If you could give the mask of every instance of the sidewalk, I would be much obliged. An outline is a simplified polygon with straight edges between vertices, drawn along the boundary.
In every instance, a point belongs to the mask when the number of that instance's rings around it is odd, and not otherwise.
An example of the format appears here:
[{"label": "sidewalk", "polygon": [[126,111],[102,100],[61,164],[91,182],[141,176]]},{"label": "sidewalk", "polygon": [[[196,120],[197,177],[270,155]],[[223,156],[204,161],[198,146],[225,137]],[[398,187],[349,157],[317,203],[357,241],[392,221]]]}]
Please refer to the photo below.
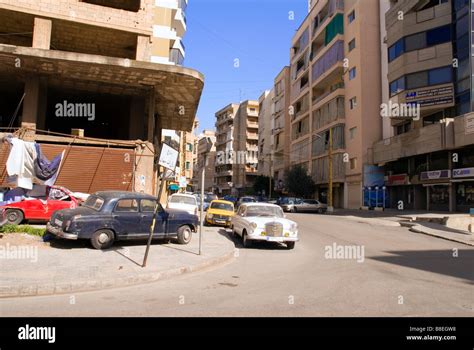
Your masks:
[{"label": "sidewalk", "polygon": [[[54,240],[50,243],[42,242],[42,238],[21,234],[7,234],[0,238],[0,245],[3,253],[0,259],[0,297],[11,297],[44,295],[70,293],[120,287],[152,282],[222,264],[233,259],[236,249],[230,234],[223,229],[215,227],[205,227],[203,231],[202,256],[198,255],[199,234],[195,234],[190,244],[184,245],[154,241],[151,245],[146,268],[141,267],[146,246],[146,241],[130,242],[116,242],[111,249],[103,251],[91,248],[87,241]],[[18,258],[20,250],[29,254]],[[6,256],[7,251],[10,255]]]},{"label": "sidewalk", "polygon": [[429,213],[417,211],[405,211],[401,212],[397,210],[390,209],[382,212],[376,211],[342,209],[338,209],[332,214],[346,219],[369,224],[384,226],[398,226],[407,227],[412,232],[420,233],[472,246],[474,246],[474,235],[466,231],[454,229],[441,224],[436,220],[428,221],[410,221],[419,217],[429,219],[434,219],[442,217],[456,218],[460,214],[444,213]]}]

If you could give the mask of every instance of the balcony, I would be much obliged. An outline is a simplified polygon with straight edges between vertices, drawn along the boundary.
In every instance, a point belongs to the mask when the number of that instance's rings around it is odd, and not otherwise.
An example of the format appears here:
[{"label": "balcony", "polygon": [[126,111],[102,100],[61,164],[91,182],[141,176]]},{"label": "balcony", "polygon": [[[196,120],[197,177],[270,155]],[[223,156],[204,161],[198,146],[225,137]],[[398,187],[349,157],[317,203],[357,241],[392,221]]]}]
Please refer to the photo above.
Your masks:
[{"label": "balcony", "polygon": [[344,96],[345,94],[345,89],[344,82],[339,82],[334,84],[327,90],[325,92],[315,88],[313,90],[313,94],[312,103],[313,107],[314,107],[319,104],[323,104],[327,102],[331,99],[332,99],[332,96]]},{"label": "balcony", "polygon": [[247,132],[246,135],[247,139],[250,140],[258,140],[258,133],[251,133]]},{"label": "balcony", "polygon": [[174,48],[170,50],[170,61],[179,66],[182,66],[184,61],[184,57],[179,49],[174,49]]},{"label": "balcony", "polygon": [[401,158],[430,153],[447,149],[453,147],[453,138],[454,132],[453,119],[446,119],[440,123],[426,126],[422,128],[416,128],[406,133],[389,138],[375,143],[373,147],[373,157],[374,163],[379,164],[394,161]]},{"label": "balcony", "polygon": [[313,86],[320,84],[327,80],[331,80],[335,78],[343,73],[343,67],[342,62],[344,58],[344,43],[342,40],[338,40],[312,65],[312,78]]},{"label": "balcony", "polygon": [[258,128],[259,126],[258,122],[249,122],[248,120],[247,124],[247,128]]}]

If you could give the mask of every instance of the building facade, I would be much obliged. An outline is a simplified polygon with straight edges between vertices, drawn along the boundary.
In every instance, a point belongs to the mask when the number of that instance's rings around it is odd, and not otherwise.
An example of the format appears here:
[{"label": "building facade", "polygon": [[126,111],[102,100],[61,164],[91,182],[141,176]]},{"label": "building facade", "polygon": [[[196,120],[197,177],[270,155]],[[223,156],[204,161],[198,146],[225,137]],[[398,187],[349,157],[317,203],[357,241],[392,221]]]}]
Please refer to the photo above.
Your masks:
[{"label": "building facade", "polygon": [[273,109],[274,108],[273,103],[274,92],[273,89],[264,91],[259,98],[258,137],[258,169],[257,171],[258,175],[262,175],[272,177],[273,173],[272,169],[273,161],[272,153],[273,149],[272,121]]},{"label": "building facade", "polygon": [[[150,0],[119,1],[113,0],[28,0],[24,1],[0,0],[0,122],[1,131],[16,132],[26,140],[33,140],[45,144],[56,144],[51,152],[67,150],[63,171],[58,178],[58,183],[77,191],[86,192],[99,189],[125,189],[153,193],[156,189],[156,173],[159,169],[153,159],[155,152],[160,149],[162,129],[191,131],[204,82],[202,73],[172,64],[177,41],[184,35],[185,20],[181,18],[186,1],[166,1],[158,2]],[[156,26],[165,27],[165,21],[169,31],[176,33],[176,39],[163,42]],[[124,157],[109,154],[111,148],[121,149],[120,153],[131,155]],[[103,167],[124,169],[120,173],[104,172]],[[73,168],[77,180],[73,180],[68,174]],[[119,159],[127,159],[127,166],[122,166]],[[87,147],[80,152],[74,149],[80,147]],[[76,164],[92,164],[77,168]],[[160,65],[166,56],[169,62]]]},{"label": "building facade", "polygon": [[[474,134],[472,108],[472,92],[471,27],[472,13],[471,2],[444,0],[427,2],[408,0],[389,3],[381,23],[382,28],[385,32],[386,54],[382,63],[386,82],[382,85],[385,90],[383,102],[391,108],[392,113],[384,122],[384,139],[373,145],[373,162],[384,169],[385,180],[384,184],[389,199],[387,206],[400,209],[421,209],[433,211],[454,211],[467,212],[474,204]],[[396,108],[405,113],[395,114]],[[403,20],[398,19],[403,12]]]},{"label": "building facade", "polygon": [[293,38],[290,56],[290,79],[291,83],[290,108],[291,129],[290,134],[290,166],[299,164],[306,168],[318,186],[316,197],[323,202],[328,201],[330,128],[332,132],[332,163],[333,207],[360,208],[363,203],[363,170],[365,165],[371,162],[369,151],[375,141],[380,139],[382,130],[379,110],[381,98],[380,92],[379,1],[373,1],[367,6],[368,1],[351,0],[310,1],[310,11]]},{"label": "building facade", "polygon": [[[198,137],[197,154],[197,165],[195,169],[195,182],[197,183],[196,188],[199,191],[201,191],[202,185],[202,171],[205,166],[204,191],[207,192],[215,192],[215,172],[216,150],[216,142],[215,131],[209,130],[204,130]],[[208,152],[207,145],[207,138],[212,142],[212,147]]]},{"label": "building facade", "polygon": [[238,104],[231,104],[216,112],[216,152],[215,181],[218,192],[223,195],[227,194],[240,195],[250,191],[257,174],[258,158],[258,125],[259,105],[258,101],[247,100]]},{"label": "building facade", "polygon": [[274,80],[274,84],[273,91],[274,91],[271,126],[272,130],[272,151],[273,157],[272,161],[273,169],[273,177],[275,185],[274,191],[284,191],[284,187],[285,173],[289,167],[290,163],[290,136],[291,124],[289,112],[290,112],[290,66],[285,66],[279,73]]}]

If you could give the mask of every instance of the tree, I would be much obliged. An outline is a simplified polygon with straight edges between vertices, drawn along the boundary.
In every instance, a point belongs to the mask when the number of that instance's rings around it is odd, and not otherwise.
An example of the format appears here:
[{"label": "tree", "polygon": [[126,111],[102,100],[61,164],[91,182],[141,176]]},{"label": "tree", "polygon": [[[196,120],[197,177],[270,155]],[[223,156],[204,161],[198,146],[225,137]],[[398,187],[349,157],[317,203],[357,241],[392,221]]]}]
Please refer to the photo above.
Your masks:
[{"label": "tree", "polygon": [[288,191],[291,194],[298,197],[307,197],[312,195],[316,190],[316,185],[311,176],[307,174],[307,170],[301,165],[297,165],[292,167],[286,172],[285,179],[285,184]]},{"label": "tree", "polygon": [[254,184],[253,185],[254,192],[257,194],[263,192],[261,191],[265,191],[265,194],[267,195],[269,194],[270,180],[271,182],[271,187],[273,192],[274,183],[272,178],[271,180],[268,176],[260,175],[258,175],[255,180]]}]

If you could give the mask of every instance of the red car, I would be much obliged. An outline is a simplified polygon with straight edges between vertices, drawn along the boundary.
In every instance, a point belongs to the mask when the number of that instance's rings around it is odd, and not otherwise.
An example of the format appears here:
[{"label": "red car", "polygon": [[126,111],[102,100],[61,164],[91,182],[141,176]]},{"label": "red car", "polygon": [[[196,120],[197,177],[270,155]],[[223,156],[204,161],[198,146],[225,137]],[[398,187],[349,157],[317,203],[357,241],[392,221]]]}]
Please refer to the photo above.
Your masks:
[{"label": "red car", "polygon": [[2,214],[2,224],[19,224],[26,220],[49,221],[51,216],[56,210],[67,209],[72,209],[77,207],[79,202],[68,189],[57,186],[53,186],[46,189],[46,195],[44,198],[26,199],[6,205],[0,206],[0,210]]}]

